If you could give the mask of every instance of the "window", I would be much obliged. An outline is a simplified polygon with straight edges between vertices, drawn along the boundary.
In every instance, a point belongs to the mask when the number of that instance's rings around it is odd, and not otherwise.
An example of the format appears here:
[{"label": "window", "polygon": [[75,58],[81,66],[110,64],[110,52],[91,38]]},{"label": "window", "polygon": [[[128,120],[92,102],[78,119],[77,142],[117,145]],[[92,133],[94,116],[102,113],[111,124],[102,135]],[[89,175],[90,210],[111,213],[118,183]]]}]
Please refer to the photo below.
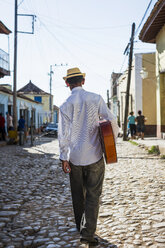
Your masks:
[{"label": "window", "polygon": [[42,97],[40,96],[34,96],[34,100],[41,103],[42,101]]}]

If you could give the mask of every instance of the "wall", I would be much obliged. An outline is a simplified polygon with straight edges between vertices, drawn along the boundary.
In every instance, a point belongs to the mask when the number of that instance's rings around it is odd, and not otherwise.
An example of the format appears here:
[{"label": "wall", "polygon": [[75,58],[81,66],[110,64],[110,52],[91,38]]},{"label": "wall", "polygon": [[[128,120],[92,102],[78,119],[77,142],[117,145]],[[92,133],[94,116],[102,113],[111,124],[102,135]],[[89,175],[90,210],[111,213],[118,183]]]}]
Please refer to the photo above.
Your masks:
[{"label": "wall", "polygon": [[28,112],[28,119],[26,124],[27,124],[29,128],[31,124],[30,121],[31,116],[32,118],[32,112],[33,110],[35,114],[34,119],[35,128],[37,129],[38,127],[42,125],[43,121],[43,111],[42,104],[40,104],[33,102],[27,100],[22,98],[17,98],[17,117],[19,121],[20,117],[20,110],[27,110]]},{"label": "wall", "polygon": [[143,81],[142,88],[142,107],[143,115],[147,118],[146,125],[146,131],[145,133],[149,136],[156,136],[156,127],[157,123],[156,112],[156,75],[155,68],[156,70],[155,61],[155,53],[150,53],[152,54],[143,54],[142,57],[142,67],[145,68],[148,73],[148,75],[145,79],[141,80]]},{"label": "wall", "polygon": [[159,71],[164,71],[165,73],[165,24],[164,27],[163,26],[156,38],[157,53],[158,58],[157,58],[158,60],[157,69],[159,69]]},{"label": "wall", "polygon": [[157,48],[156,55],[156,68],[157,86],[157,92],[156,90],[157,98],[157,135],[160,139],[163,135],[164,132],[165,134],[165,101],[164,97],[165,93],[164,87],[165,89],[165,82],[164,78],[165,68],[165,24],[160,31],[156,38],[156,50]]},{"label": "wall", "polygon": [[[124,124],[125,112],[125,102],[126,96],[127,80],[128,73],[127,71],[119,78],[118,83],[118,98],[120,102],[120,122],[122,128]],[[135,90],[134,89],[134,72],[132,72],[131,82],[130,86],[129,103],[129,111],[127,112],[134,111],[134,107],[135,103],[134,94]],[[133,66],[132,68],[134,68]]]},{"label": "wall", "polygon": [[140,74],[140,72],[142,69],[142,54],[135,54],[135,114],[137,117],[138,111],[143,109],[143,105],[142,92],[142,78]]},{"label": "wall", "polygon": [[7,125],[6,116],[6,112],[8,112],[8,94],[4,94],[6,93],[0,91],[0,112],[2,112],[2,113],[5,118],[5,125],[7,131]]},{"label": "wall", "polygon": [[[20,118],[20,110],[27,110],[29,114],[28,126],[30,126],[31,111],[34,110],[35,110],[35,128],[37,128],[43,124],[43,111],[42,104],[40,104],[26,100],[27,99],[19,98],[18,96],[17,101],[17,117],[18,121]],[[12,95],[2,92],[0,92],[0,109],[4,110],[2,111],[5,118],[6,120],[6,112],[8,112],[8,108],[9,100],[12,96]],[[6,129],[7,127],[7,123],[5,123],[6,125]]]},{"label": "wall", "polygon": [[[31,94],[26,94],[26,96],[33,100],[34,100],[34,96],[40,96],[42,97],[43,111],[43,122],[49,122],[50,120],[50,96],[48,95],[41,95],[37,94],[39,95]],[[53,107],[53,95],[52,97],[52,109]]]},{"label": "wall", "polygon": [[[141,110],[143,114],[147,117],[146,128],[145,135],[150,136],[156,136],[156,87],[155,64],[155,53],[144,54],[138,53],[140,54],[135,54],[132,65],[131,78],[130,90],[129,103],[129,112],[133,111],[135,116],[137,116],[139,110]],[[127,76],[128,72],[126,71],[119,79],[119,84],[118,88],[120,105],[120,113],[121,127],[124,123],[125,107],[125,101],[127,82]],[[140,72],[144,66],[148,72],[148,76],[146,79],[142,79]]]}]

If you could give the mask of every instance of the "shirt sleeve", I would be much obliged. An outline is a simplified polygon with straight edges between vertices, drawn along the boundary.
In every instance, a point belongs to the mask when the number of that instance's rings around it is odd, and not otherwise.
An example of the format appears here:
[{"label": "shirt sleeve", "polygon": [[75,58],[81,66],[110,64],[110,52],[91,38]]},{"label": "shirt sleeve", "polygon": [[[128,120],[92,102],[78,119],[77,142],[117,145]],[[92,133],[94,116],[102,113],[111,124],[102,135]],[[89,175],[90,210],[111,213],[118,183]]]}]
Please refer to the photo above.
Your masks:
[{"label": "shirt sleeve", "polygon": [[69,161],[69,151],[70,135],[70,121],[67,115],[63,113],[61,109],[60,108],[59,115],[59,119],[58,136],[60,152],[60,158],[61,160],[65,160]]},{"label": "shirt sleeve", "polygon": [[110,110],[107,106],[105,102],[101,96],[100,95],[99,110],[99,116],[106,120],[109,120],[111,123],[115,139],[116,140],[118,136],[119,130],[118,123],[117,125],[116,117],[112,114]]}]

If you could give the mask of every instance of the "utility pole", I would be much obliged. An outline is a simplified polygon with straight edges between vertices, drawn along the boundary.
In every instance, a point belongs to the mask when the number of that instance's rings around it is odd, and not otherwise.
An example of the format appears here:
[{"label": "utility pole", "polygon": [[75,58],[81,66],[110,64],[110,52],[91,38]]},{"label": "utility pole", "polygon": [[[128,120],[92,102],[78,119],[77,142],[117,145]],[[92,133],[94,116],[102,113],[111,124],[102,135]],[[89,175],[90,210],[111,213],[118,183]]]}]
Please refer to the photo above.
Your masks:
[{"label": "utility pole", "polygon": [[[133,49],[134,39],[135,27],[135,23],[133,23],[132,26],[132,30],[130,42],[130,46],[129,59],[129,67],[128,71],[127,86],[126,92],[125,105],[125,112],[124,125],[123,140],[126,141],[127,139],[127,123],[129,107],[129,93],[130,89],[131,75],[132,65]],[[128,45],[127,48],[125,51],[125,53],[128,48]]]},{"label": "utility pole", "polygon": [[69,64],[61,64],[57,65],[59,64],[53,64],[55,65],[50,65],[50,73],[47,74],[50,76],[50,83],[49,81],[50,89],[50,97],[49,102],[50,116],[50,122],[54,121],[53,120],[53,112],[52,105],[53,107],[52,100],[52,74],[54,74],[53,70],[53,66],[66,66]]},{"label": "utility pole", "polygon": [[52,75],[54,72],[52,70],[52,66],[54,65],[50,65],[50,75],[49,73],[50,77],[50,122],[52,122]]},{"label": "utility pole", "polygon": [[107,105],[110,110],[110,108],[109,95],[109,90],[107,90]]},{"label": "utility pole", "polygon": [[17,128],[17,0],[15,0],[15,20],[14,37],[14,66],[13,83],[13,115],[14,129],[16,132]]},{"label": "utility pole", "polygon": [[[14,66],[13,75],[13,119],[14,129],[16,132],[17,128],[17,43],[18,33],[34,34],[34,25],[35,17],[37,16],[33,15],[23,14],[18,14],[18,7],[17,0],[15,0],[15,13],[14,17],[15,19],[14,36]],[[32,32],[26,32],[18,31],[17,25],[18,21],[18,16],[29,16],[33,18],[32,25]]]}]

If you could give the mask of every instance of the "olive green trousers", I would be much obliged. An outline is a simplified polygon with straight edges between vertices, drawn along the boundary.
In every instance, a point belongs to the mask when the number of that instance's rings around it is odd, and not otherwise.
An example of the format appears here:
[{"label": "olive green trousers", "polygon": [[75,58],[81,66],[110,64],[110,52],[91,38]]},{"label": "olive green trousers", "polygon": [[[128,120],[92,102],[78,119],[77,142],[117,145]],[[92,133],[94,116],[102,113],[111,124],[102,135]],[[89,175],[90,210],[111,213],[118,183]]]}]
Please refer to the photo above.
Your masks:
[{"label": "olive green trousers", "polygon": [[72,198],[73,207],[76,225],[78,230],[80,230],[82,237],[87,238],[93,237],[96,230],[98,214],[99,210],[99,202],[100,196],[102,192],[103,178],[104,180],[105,165],[102,157],[98,162],[85,166],[77,166],[70,163],[71,168],[70,177],[70,182]]}]

